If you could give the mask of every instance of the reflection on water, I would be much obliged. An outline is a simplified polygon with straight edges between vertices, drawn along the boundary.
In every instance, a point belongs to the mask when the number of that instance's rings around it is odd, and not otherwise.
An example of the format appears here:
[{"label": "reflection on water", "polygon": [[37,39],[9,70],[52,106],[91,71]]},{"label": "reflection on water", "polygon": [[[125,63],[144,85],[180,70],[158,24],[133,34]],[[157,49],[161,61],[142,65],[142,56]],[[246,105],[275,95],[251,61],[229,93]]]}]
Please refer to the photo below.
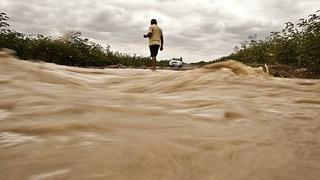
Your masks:
[{"label": "reflection on water", "polygon": [[0,179],[112,179],[123,180],[160,179],[191,180],[198,179],[205,180],[304,179],[318,179],[320,174],[320,83],[316,80],[281,79],[269,77],[260,69],[254,69],[232,61],[195,70],[182,72],[168,71],[130,70],[126,69],[116,70],[109,69],[101,70],[59,66],[52,64],[19,61],[4,53],[0,54]]}]

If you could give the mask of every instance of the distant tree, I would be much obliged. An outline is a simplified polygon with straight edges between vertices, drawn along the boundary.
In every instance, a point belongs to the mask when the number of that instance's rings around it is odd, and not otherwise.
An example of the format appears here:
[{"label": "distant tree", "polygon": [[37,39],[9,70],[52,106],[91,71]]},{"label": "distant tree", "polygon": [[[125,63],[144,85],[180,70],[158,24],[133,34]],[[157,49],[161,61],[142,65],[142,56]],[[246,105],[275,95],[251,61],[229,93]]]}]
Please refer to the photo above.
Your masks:
[{"label": "distant tree", "polygon": [[1,12],[0,15],[0,28],[4,27],[8,27],[10,25],[6,22],[10,19],[9,18],[6,13]]},{"label": "distant tree", "polygon": [[69,42],[75,42],[79,40],[82,34],[82,32],[80,31],[76,31],[72,30],[70,31],[69,31],[63,34],[63,37],[62,35],[61,40]]}]

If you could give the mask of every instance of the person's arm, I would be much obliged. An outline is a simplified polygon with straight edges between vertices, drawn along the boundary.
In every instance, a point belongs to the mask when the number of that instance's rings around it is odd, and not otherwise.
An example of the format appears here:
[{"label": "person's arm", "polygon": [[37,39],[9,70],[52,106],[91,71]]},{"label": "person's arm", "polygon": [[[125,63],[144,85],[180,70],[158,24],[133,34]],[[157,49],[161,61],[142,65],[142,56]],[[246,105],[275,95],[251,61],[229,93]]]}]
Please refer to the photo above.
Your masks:
[{"label": "person's arm", "polygon": [[148,30],[148,34],[144,35],[144,38],[150,38],[152,35],[152,27],[150,26]]},{"label": "person's arm", "polygon": [[144,38],[148,38],[152,36],[152,33],[150,32],[147,33],[149,34],[144,35]]},{"label": "person's arm", "polygon": [[164,43],[164,38],[162,34],[160,38],[161,40],[161,45],[160,49],[162,52]]}]

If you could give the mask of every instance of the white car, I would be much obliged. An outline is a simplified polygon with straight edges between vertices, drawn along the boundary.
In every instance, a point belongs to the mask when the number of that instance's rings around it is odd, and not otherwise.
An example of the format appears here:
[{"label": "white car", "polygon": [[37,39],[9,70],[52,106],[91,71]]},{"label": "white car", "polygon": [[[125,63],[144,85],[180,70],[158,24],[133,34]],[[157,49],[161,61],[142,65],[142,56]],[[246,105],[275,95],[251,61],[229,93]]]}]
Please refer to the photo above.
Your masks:
[{"label": "white car", "polygon": [[169,62],[169,66],[173,68],[182,68],[183,64],[183,62],[182,57],[180,58],[172,58]]}]

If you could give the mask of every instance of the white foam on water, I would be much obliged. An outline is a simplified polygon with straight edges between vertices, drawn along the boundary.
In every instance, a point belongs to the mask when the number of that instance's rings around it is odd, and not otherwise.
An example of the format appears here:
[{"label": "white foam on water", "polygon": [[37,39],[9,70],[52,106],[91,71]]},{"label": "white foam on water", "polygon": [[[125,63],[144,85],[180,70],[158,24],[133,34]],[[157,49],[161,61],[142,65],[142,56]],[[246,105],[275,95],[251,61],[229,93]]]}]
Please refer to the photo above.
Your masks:
[{"label": "white foam on water", "polygon": [[43,141],[39,138],[35,136],[30,136],[18,133],[5,132],[1,132],[3,133],[0,133],[0,146],[9,147],[18,145],[26,143],[36,143],[41,142]]},{"label": "white foam on water", "polygon": [[68,173],[69,171],[70,173],[70,169],[61,169],[63,170],[59,170],[51,172],[44,173],[36,175],[32,175],[34,176],[30,177],[30,180],[39,180],[54,179],[54,177],[64,175]]},{"label": "white foam on water", "polygon": [[9,118],[9,114],[11,113],[7,112],[9,111],[3,110],[0,109],[0,121],[5,120],[8,116]]}]

